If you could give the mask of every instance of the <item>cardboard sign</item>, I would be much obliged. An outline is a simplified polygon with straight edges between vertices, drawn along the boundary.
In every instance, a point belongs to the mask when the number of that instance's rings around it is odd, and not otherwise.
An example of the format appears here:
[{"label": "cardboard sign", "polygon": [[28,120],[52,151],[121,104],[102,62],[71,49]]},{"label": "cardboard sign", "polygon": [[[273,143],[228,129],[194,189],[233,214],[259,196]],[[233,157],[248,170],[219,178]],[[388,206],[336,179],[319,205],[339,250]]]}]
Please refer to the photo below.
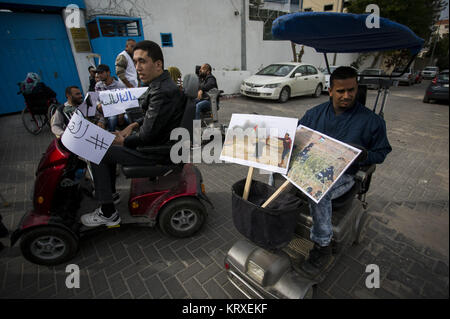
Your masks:
[{"label": "cardboard sign", "polygon": [[98,92],[99,96],[99,100],[102,105],[103,113],[105,117],[109,117],[120,114],[125,113],[126,109],[139,106],[138,99],[148,88],[144,87],[142,88],[132,88],[116,90],[112,90],[102,91]]},{"label": "cardboard sign", "polygon": [[61,138],[63,145],[72,152],[85,159],[96,164],[100,163],[109,147],[115,139],[115,135],[114,135],[85,119],[76,111],[71,118],[69,123]]}]

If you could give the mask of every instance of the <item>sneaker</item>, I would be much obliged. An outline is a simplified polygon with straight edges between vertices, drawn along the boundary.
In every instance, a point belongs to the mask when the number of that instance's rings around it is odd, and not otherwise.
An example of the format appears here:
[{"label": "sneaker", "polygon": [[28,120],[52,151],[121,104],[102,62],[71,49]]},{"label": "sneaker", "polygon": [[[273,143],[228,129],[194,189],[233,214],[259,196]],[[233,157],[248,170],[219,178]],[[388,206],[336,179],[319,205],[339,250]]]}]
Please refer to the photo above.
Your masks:
[{"label": "sneaker", "polygon": [[314,278],[315,277],[324,271],[329,267],[333,260],[331,245],[323,247],[318,246],[320,245],[315,244],[313,248],[309,253],[309,257],[301,266],[301,268],[305,273]]},{"label": "sneaker", "polygon": [[114,205],[118,205],[121,201],[120,194],[121,193],[117,192],[112,195]]},{"label": "sneaker", "polygon": [[112,216],[108,218],[104,216],[101,210],[101,206],[94,211],[94,212],[87,214],[81,216],[81,220],[82,224],[88,227],[94,227],[102,225],[110,226],[114,226],[120,223],[121,219],[117,211],[117,209]]}]

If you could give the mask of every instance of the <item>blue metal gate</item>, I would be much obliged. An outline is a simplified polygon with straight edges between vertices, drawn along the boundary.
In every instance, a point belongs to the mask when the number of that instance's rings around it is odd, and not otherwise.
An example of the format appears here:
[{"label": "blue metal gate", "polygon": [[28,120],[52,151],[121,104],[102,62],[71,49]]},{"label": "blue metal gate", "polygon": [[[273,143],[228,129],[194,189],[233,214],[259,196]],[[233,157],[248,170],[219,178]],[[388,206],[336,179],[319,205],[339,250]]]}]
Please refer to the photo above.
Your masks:
[{"label": "blue metal gate", "polygon": [[10,113],[20,111],[24,108],[24,100],[22,95],[16,95],[19,90],[17,83],[25,79],[27,72],[34,72],[40,75],[42,81],[55,91],[59,102],[65,102],[64,90],[66,86],[73,85],[81,86],[65,27],[61,15],[55,14],[20,13],[0,12],[0,69],[2,80],[0,87],[0,114]]}]

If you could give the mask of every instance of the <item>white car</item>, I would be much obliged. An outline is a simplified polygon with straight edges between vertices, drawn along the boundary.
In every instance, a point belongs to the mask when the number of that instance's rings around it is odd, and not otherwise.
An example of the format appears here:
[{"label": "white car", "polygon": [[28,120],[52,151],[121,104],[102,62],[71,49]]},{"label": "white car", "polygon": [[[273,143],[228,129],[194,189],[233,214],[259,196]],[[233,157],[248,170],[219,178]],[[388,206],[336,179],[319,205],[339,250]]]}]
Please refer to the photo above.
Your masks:
[{"label": "white car", "polygon": [[272,64],[264,68],[259,72],[243,81],[240,90],[241,94],[246,96],[260,98],[278,100],[282,103],[288,101],[290,97],[305,95],[311,95],[319,97],[325,84],[325,76],[314,66],[309,64],[301,63],[288,62],[286,63],[280,63]]},{"label": "white car", "polygon": [[329,66],[330,71],[331,73],[328,72],[327,66],[321,70],[325,77],[325,84],[323,88],[323,91],[328,91],[328,89],[330,86],[330,75],[340,66]]},{"label": "white car", "polygon": [[422,72],[422,75],[424,79],[433,79],[439,72],[439,68],[434,66],[428,66],[424,68]]}]

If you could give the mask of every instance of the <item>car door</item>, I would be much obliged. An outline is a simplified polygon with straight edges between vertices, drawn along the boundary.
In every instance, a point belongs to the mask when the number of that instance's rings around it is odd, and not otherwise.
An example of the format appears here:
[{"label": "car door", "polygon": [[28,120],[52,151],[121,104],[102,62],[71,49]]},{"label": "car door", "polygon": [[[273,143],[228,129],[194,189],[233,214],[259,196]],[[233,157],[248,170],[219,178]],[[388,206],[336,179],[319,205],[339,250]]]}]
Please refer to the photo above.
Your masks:
[{"label": "car door", "polygon": [[311,94],[314,93],[317,86],[320,82],[320,78],[317,70],[314,66],[308,65],[306,66],[308,73],[308,78],[309,76],[308,83],[308,94],[311,93]]},{"label": "car door", "polygon": [[[292,85],[292,89],[291,96],[302,95],[307,94],[308,80],[309,80],[306,66],[299,66],[292,74],[293,78]],[[298,77],[297,74],[302,74]]]}]

